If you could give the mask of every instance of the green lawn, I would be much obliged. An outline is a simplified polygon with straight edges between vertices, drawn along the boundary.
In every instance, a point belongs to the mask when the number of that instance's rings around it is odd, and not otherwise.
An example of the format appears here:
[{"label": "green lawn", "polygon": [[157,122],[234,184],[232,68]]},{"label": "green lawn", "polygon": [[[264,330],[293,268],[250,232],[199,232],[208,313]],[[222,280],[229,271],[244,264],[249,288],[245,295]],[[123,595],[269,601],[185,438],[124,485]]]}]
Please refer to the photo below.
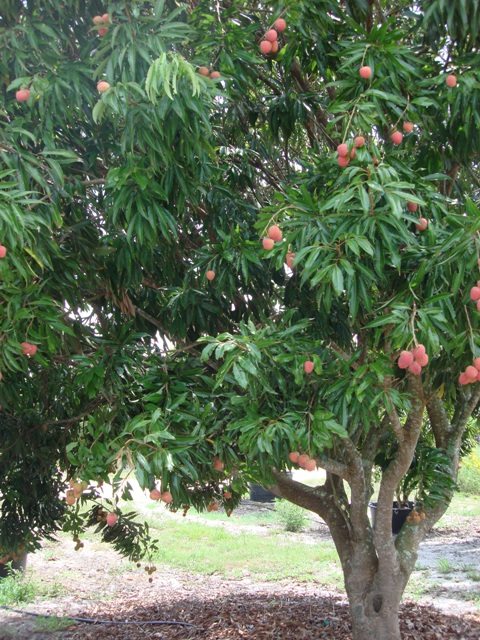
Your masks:
[{"label": "green lawn", "polygon": [[214,527],[186,520],[179,521],[165,520],[154,534],[158,538],[160,550],[154,559],[160,563],[198,573],[209,574],[216,573],[226,578],[247,575],[264,580],[273,580],[292,579],[302,582],[312,581],[326,585],[341,584],[342,579],[340,565],[333,543],[329,541],[321,541],[314,545],[302,543],[275,535],[263,536],[247,533],[233,534],[220,527]]}]

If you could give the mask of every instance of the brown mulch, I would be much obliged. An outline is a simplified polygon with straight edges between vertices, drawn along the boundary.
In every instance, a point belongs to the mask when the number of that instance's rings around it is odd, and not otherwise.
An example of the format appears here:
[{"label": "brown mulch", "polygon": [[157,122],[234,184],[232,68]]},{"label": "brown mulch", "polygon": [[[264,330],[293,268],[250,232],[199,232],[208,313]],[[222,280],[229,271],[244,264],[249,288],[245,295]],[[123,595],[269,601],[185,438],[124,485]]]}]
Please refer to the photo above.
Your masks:
[{"label": "brown mulch", "polygon": [[[340,597],[321,595],[300,595],[281,591],[277,594],[269,590],[253,594],[243,591],[209,599],[202,593],[199,598],[193,594],[165,605],[160,602],[147,604],[133,601],[124,604],[118,602],[107,611],[105,605],[96,608],[95,618],[122,620],[174,620],[193,623],[196,627],[159,626],[135,624],[118,626],[81,624],[62,632],[59,637],[70,640],[143,640],[147,638],[160,638],[164,640],[234,640],[254,639],[299,640],[307,639],[351,640],[348,606]],[[471,640],[480,638],[480,620],[445,615],[429,608],[411,603],[402,606],[402,631],[404,640],[447,640],[458,639]],[[84,616],[92,616],[89,611]]]}]

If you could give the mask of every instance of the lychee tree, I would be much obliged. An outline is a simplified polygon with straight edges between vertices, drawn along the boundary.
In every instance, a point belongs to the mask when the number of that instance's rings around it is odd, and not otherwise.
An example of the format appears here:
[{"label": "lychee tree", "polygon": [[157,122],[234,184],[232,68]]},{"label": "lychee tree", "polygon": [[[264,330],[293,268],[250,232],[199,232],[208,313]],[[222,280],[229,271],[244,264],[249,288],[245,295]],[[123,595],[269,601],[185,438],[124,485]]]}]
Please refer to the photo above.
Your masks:
[{"label": "lychee tree", "polygon": [[[338,0],[141,2],[5,1],[0,11],[2,99],[0,221],[0,344],[2,444],[0,466],[11,473],[0,486],[2,517],[11,512],[31,547],[62,523],[77,533],[83,525],[78,502],[95,495],[73,485],[69,510],[56,498],[67,477],[89,482],[131,466],[142,487],[174,508],[234,508],[251,479],[272,487],[277,494],[320,515],[328,524],[343,567],[355,639],[399,639],[398,606],[422,539],[450,505],[466,430],[472,428],[480,398],[478,320],[480,310],[478,172],[480,145],[479,9],[475,3]],[[89,511],[85,525],[98,524],[105,538],[134,557],[142,550],[146,535],[113,502],[110,516],[99,503]],[[52,480],[51,510],[37,509],[31,495],[40,485],[24,474],[35,467]],[[315,488],[293,480],[284,472],[298,465],[325,469],[325,481]],[[392,501],[413,496],[416,506],[397,536],[392,534]],[[0,546],[5,552],[14,547],[10,527],[0,527]],[[375,528],[370,523],[367,509],[379,477]],[[128,496],[128,486],[119,472],[115,496]]]}]

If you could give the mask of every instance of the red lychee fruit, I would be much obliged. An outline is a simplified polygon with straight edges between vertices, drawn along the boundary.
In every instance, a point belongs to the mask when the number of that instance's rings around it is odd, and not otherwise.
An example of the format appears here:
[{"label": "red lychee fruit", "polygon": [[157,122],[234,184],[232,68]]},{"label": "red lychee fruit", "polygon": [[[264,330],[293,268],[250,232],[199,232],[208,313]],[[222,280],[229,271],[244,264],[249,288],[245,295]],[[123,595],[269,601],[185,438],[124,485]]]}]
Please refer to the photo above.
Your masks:
[{"label": "red lychee fruit", "polygon": [[218,71],[212,71],[210,74],[210,78],[214,80],[221,78],[221,73]]},{"label": "red lychee fruit", "polygon": [[215,279],[216,275],[215,271],[212,270],[208,270],[206,273],[206,277],[208,281],[212,281]]},{"label": "red lychee fruit", "polygon": [[266,237],[268,238],[263,238],[262,243],[264,249],[268,251],[272,250],[275,244],[273,239]]},{"label": "red lychee fruit", "polygon": [[309,459],[305,464],[304,466],[305,470],[310,471],[314,471],[316,468],[316,461],[313,459]]},{"label": "red lychee fruit", "polygon": [[415,362],[417,362],[422,368],[428,365],[429,360],[429,356],[425,353],[422,355],[421,353],[416,359],[415,357]]},{"label": "red lychee fruit", "polygon": [[455,75],[451,74],[450,74],[446,76],[446,80],[445,81],[447,86],[451,88],[455,87],[457,84],[457,79]]},{"label": "red lychee fruit", "polygon": [[259,46],[260,50],[263,55],[267,55],[271,53],[272,51],[272,42],[266,40],[262,40],[264,41],[261,41]]},{"label": "red lychee fruit", "polygon": [[106,13],[102,15],[102,22],[106,24],[108,24],[110,21],[109,15],[110,14]]},{"label": "red lychee fruit", "polygon": [[276,31],[281,33],[286,30],[287,26],[287,25],[286,21],[282,18],[277,18],[274,23],[274,27]]},{"label": "red lychee fruit", "polygon": [[402,351],[398,359],[398,367],[401,369],[406,369],[414,362],[414,358],[412,353],[409,351]]},{"label": "red lychee fruit", "polygon": [[0,246],[0,259],[4,259],[6,257],[7,253],[7,249],[5,246],[1,245]]},{"label": "red lychee fruit", "polygon": [[475,381],[477,378],[478,374],[478,370],[474,366],[470,365],[465,369],[465,376],[471,381]]},{"label": "red lychee fruit", "polygon": [[75,504],[76,500],[75,495],[73,489],[70,489],[66,491],[66,501],[69,506],[73,506]]},{"label": "red lychee fruit", "polygon": [[308,461],[310,459],[308,455],[306,454],[301,454],[298,459],[298,465],[303,468],[305,467],[305,465]]},{"label": "red lychee fruit", "polygon": [[417,230],[421,232],[425,231],[428,227],[428,223],[429,224],[427,219],[423,217],[421,217],[420,219],[419,217],[418,223],[415,225]]},{"label": "red lychee fruit", "polygon": [[390,135],[390,138],[393,144],[397,146],[401,144],[403,139],[403,135],[400,131],[396,130]]},{"label": "red lychee fruit", "polygon": [[355,147],[358,148],[363,147],[365,144],[365,138],[362,136],[357,136],[356,138],[355,136],[354,143]]},{"label": "red lychee fruit", "polygon": [[418,207],[418,204],[413,202],[409,202],[411,201],[407,202],[407,207],[408,211],[413,213],[417,211]]},{"label": "red lychee fruit", "polygon": [[225,467],[224,463],[223,462],[220,458],[216,457],[215,457],[213,461],[213,469],[219,472],[223,472]]},{"label": "red lychee fruit", "polygon": [[337,162],[340,167],[344,168],[348,166],[349,165],[350,159],[347,157],[343,156],[340,156],[337,158]]},{"label": "red lychee fruit", "polygon": [[406,121],[402,124],[404,132],[408,134],[412,132],[414,128],[414,124],[412,122]]},{"label": "red lychee fruit", "polygon": [[279,226],[277,225],[272,225],[268,230],[267,232],[268,238],[272,239],[275,242],[279,242],[282,240],[283,236],[282,232]]},{"label": "red lychee fruit", "polygon": [[476,286],[475,286],[471,288],[470,292],[470,296],[471,300],[475,302],[479,300],[480,298],[480,287]]},{"label": "red lychee fruit", "polygon": [[289,269],[293,269],[295,257],[295,253],[290,251],[288,251],[286,257],[286,263]]},{"label": "red lychee fruit", "polygon": [[305,374],[311,374],[314,370],[314,362],[309,360],[308,360],[306,361],[305,361],[303,366]]},{"label": "red lychee fruit", "polygon": [[473,364],[478,371],[480,371],[480,357],[478,357],[474,359]]},{"label": "red lychee fruit", "polygon": [[362,79],[370,79],[372,76],[372,69],[368,66],[362,66],[359,70],[359,74]]},{"label": "red lychee fruit", "polygon": [[38,348],[37,346],[27,342],[23,342],[21,343],[22,351],[23,355],[25,355],[29,357],[34,357],[37,352]]},{"label": "red lychee fruit", "polygon": [[264,37],[265,39],[266,40],[272,43],[276,41],[278,38],[278,34],[276,30],[275,29],[271,29],[266,32]]},{"label": "red lychee fruit", "polygon": [[99,37],[103,37],[107,34],[108,30],[107,28],[100,28],[99,30],[98,28],[98,33]]},{"label": "red lychee fruit", "polygon": [[349,157],[351,158],[349,159],[354,159],[356,156],[356,149],[355,147],[351,149]]},{"label": "red lychee fruit", "polygon": [[203,76],[208,77],[210,72],[208,68],[204,66],[200,66],[198,69],[198,73]]},{"label": "red lychee fruit", "polygon": [[232,493],[229,491],[224,491],[223,494],[224,499],[227,500],[231,500],[232,498]]},{"label": "red lychee fruit", "polygon": [[103,17],[98,15],[93,17],[93,22],[96,26],[97,25],[103,24]]},{"label": "red lychee fruit", "polygon": [[299,452],[295,451],[296,452],[290,452],[288,456],[290,461],[295,464],[297,464],[300,456]]},{"label": "red lychee fruit", "polygon": [[157,489],[155,488],[151,490],[149,495],[151,500],[158,501],[161,499],[161,492]]},{"label": "red lychee fruit", "polygon": [[426,349],[424,345],[422,344],[418,344],[412,351],[415,360],[418,360],[419,357],[425,355],[426,353]]},{"label": "red lychee fruit", "polygon": [[421,366],[418,362],[414,362],[408,367],[408,371],[413,374],[413,375],[418,376],[421,374],[422,367]]},{"label": "red lychee fruit", "polygon": [[110,87],[110,85],[108,82],[104,81],[99,81],[97,84],[97,91],[98,89],[99,93],[103,93],[107,91]]},{"label": "red lychee fruit", "polygon": [[106,518],[106,522],[109,527],[113,527],[117,522],[118,521],[118,517],[116,513],[111,512],[107,514]]},{"label": "red lychee fruit", "polygon": [[279,44],[277,40],[273,42],[272,43],[272,47],[271,54],[275,54],[278,53],[279,49]]},{"label": "red lychee fruit", "polygon": [[168,491],[164,491],[161,495],[161,500],[167,504],[170,504],[173,500],[172,494]]},{"label": "red lychee fruit", "polygon": [[17,102],[24,102],[28,100],[30,96],[30,90],[27,88],[17,90],[15,95]]},{"label": "red lychee fruit", "polygon": [[348,151],[349,153],[348,146],[346,143],[342,143],[337,146],[337,152],[338,156],[348,156]]}]

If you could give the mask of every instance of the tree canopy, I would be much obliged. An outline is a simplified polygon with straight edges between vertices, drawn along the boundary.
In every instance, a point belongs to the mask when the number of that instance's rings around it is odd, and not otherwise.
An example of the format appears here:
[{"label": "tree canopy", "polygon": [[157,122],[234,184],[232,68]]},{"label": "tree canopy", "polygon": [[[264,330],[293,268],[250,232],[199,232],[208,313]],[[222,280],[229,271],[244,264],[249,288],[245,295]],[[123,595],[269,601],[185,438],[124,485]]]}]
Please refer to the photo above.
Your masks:
[{"label": "tree canopy", "polygon": [[[397,585],[383,588],[385,602],[395,609],[414,563],[417,544],[449,506],[465,431],[476,414],[480,393],[473,369],[480,369],[476,281],[479,277],[478,163],[480,146],[479,8],[475,2],[352,0],[129,2],[5,0],[0,11],[0,117],[0,242],[5,248],[0,264],[0,494],[0,546],[8,552],[22,539],[33,547],[65,519],[77,534],[82,527],[77,505],[67,510],[60,494],[66,479],[114,481],[117,497],[129,494],[121,472],[130,466],[143,489],[171,493],[171,509],[185,506],[234,508],[251,479],[274,486],[279,494],[320,514],[329,524],[341,559],[351,604],[358,602],[357,576],[372,589],[360,604],[368,621],[381,577],[391,572]],[[99,522],[105,536],[134,556],[145,543],[145,530],[128,515],[109,528],[96,504],[87,523]],[[395,538],[390,530],[391,504],[400,489],[416,491],[418,522],[411,520]],[[312,490],[284,476],[301,453],[327,471],[325,484]],[[381,475],[377,524],[373,530],[366,515],[376,469]],[[367,637],[373,628],[361,616],[354,624],[355,638]],[[382,637],[400,637],[389,621]]]}]

